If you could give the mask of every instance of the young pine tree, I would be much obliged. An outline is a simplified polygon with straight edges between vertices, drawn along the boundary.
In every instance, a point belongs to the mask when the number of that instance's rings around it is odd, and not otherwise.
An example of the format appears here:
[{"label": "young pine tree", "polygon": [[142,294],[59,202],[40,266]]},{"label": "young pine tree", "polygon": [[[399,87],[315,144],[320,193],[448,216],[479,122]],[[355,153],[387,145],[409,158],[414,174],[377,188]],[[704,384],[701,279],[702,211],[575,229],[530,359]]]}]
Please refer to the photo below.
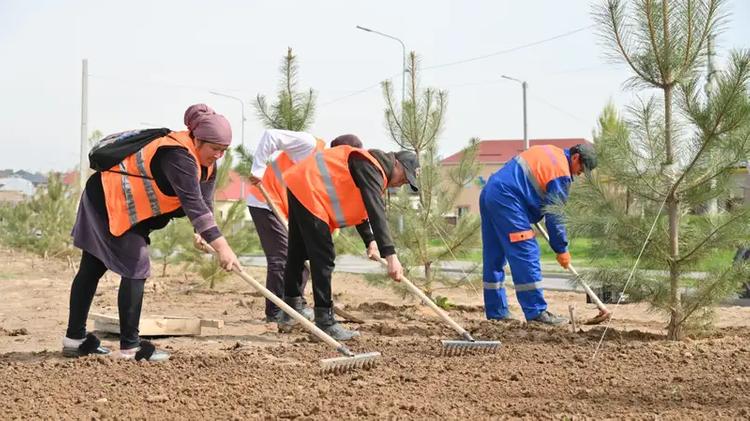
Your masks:
[{"label": "young pine tree", "polygon": [[0,213],[0,238],[8,247],[23,249],[45,257],[59,257],[75,254],[76,250],[72,246],[72,239],[70,235],[70,230],[74,223],[76,215],[78,200],[78,195],[74,193],[72,189],[63,183],[60,176],[52,174],[48,179],[46,187],[39,187],[31,199],[13,206],[5,205]]},{"label": "young pine tree", "polygon": [[[718,72],[712,96],[705,97],[699,77],[708,38],[719,31],[723,16],[721,0],[632,1],[608,0],[597,9],[596,16],[600,29],[615,58],[627,64],[633,74],[626,85],[635,90],[656,90],[656,94],[628,108],[624,126],[604,119],[596,140],[599,163],[596,176],[577,184],[565,210],[571,231],[600,239],[598,249],[636,259],[654,222],[655,228],[645,248],[639,267],[660,269],[656,271],[636,271],[627,292],[632,298],[645,300],[669,316],[668,339],[681,339],[688,329],[707,319],[697,316],[710,314],[712,306],[737,289],[744,267],[734,267],[728,261],[726,268],[709,274],[705,279],[693,280],[685,276],[703,258],[718,249],[737,244],[750,234],[750,214],[747,209],[737,209],[716,215],[695,215],[693,211],[715,198],[725,196],[730,186],[730,173],[750,156],[750,105],[746,92],[750,75],[750,55],[747,51],[733,52],[725,70]],[[618,269],[603,269],[593,275],[601,281],[623,285],[629,273],[628,267]],[[610,187],[613,182],[625,188],[632,198],[636,212],[622,204],[621,196]]]},{"label": "young pine tree", "polygon": [[[385,114],[386,126],[391,137],[400,147],[414,151],[420,159],[419,193],[415,196],[407,185],[401,189],[396,197],[391,199],[389,216],[391,229],[399,250],[399,255],[410,279],[416,283],[430,296],[436,291],[435,281],[439,281],[447,287],[456,287],[459,283],[441,275],[439,268],[436,264],[441,260],[453,259],[468,248],[476,246],[479,240],[479,217],[474,215],[462,216],[454,224],[446,219],[446,215],[455,212],[455,202],[461,190],[478,175],[478,166],[476,162],[477,142],[473,138],[462,154],[461,162],[455,167],[442,167],[438,153],[438,140],[443,124],[446,107],[447,95],[445,91],[419,87],[419,64],[417,55],[413,51],[409,57],[409,78],[406,98],[400,106],[394,96],[390,80],[382,83],[386,105]],[[414,269],[418,267],[424,270],[418,277]]]},{"label": "young pine tree", "polygon": [[315,106],[315,94],[312,88],[305,92],[297,91],[297,74],[298,70],[297,57],[293,54],[292,49],[288,48],[287,55],[283,58],[280,70],[282,76],[276,102],[269,105],[264,95],[257,94],[255,106],[258,117],[266,128],[271,128],[298,131],[304,131],[311,125],[314,118]]}]

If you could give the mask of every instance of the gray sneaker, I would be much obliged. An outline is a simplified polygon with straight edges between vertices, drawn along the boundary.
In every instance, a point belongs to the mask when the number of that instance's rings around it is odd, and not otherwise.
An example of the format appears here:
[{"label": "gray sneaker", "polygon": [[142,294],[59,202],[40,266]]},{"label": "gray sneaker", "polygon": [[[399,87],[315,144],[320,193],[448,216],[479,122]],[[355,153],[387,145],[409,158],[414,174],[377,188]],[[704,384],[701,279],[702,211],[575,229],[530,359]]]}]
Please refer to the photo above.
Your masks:
[{"label": "gray sneaker", "polygon": [[325,327],[318,325],[324,332],[333,338],[338,341],[347,341],[351,340],[360,336],[360,333],[358,331],[346,329],[339,323],[335,322],[334,324],[329,326]]},{"label": "gray sneaker", "polygon": [[555,326],[563,325],[569,323],[569,320],[567,318],[555,315],[545,310],[534,319],[528,321],[531,322],[535,322]]},{"label": "gray sneaker", "polygon": [[[305,300],[301,297],[285,297],[284,300],[287,304],[304,317],[310,321],[314,320],[314,314],[313,310],[306,306]],[[289,332],[299,323],[287,314],[283,312],[277,324],[279,332],[285,333]]]},{"label": "gray sneaker", "polygon": [[314,312],[316,325],[327,334],[336,340],[341,341],[348,341],[360,336],[360,332],[353,330],[348,330],[335,320],[333,308],[326,308],[316,307]]}]

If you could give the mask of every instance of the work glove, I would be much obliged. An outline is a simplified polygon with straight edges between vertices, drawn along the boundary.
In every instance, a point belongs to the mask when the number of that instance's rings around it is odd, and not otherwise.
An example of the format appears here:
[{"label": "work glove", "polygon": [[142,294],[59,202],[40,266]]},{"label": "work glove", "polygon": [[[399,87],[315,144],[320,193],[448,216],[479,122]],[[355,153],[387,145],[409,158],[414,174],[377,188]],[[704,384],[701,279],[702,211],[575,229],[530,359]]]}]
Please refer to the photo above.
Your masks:
[{"label": "work glove", "polygon": [[571,261],[571,256],[569,252],[565,252],[561,253],[558,253],[556,257],[557,261],[560,265],[562,267],[566,269],[568,269],[569,266]]}]

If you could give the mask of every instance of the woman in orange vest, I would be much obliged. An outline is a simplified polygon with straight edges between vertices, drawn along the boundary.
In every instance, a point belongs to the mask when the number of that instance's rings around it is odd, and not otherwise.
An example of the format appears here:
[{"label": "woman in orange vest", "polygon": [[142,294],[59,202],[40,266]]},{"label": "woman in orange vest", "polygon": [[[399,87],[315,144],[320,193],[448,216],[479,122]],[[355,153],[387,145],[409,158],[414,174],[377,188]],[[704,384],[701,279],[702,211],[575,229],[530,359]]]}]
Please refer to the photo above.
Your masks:
[{"label": "woman in orange vest", "polygon": [[80,201],[77,217],[72,233],[75,246],[82,250],[81,262],[71,288],[68,326],[63,342],[63,355],[71,357],[110,353],[92,333],[86,333],[86,320],[99,280],[108,269],[122,276],[118,296],[120,330],[120,356],[127,359],[161,361],[170,358],[168,353],[157,349],[149,342],[140,340],[138,332],[145,280],[151,274],[148,249],[150,232],[164,227],[172,218],[187,216],[196,231],[196,246],[201,239],[212,245],[218,253],[221,266],[228,271],[240,263],[218,228],[212,212],[212,201],[216,172],[216,161],[221,158],[231,142],[231,128],[226,119],[204,104],[196,104],[187,109],[184,116],[187,131],[173,132],[152,141],[108,170],[94,173],[88,180]]},{"label": "woman in orange vest", "polygon": [[[281,174],[310,155],[325,148],[325,142],[308,133],[274,129],[269,129],[264,132],[253,155],[253,161],[250,180],[253,185],[247,198],[248,209],[259,237],[267,262],[266,287],[276,295],[283,298],[283,276],[287,260],[288,234],[283,222],[274,215],[257,185],[261,182],[276,208],[286,217],[288,213],[286,185],[285,185]],[[278,323],[281,319],[282,311],[266,298],[265,311],[266,322]],[[361,142],[355,135],[342,135],[332,141],[330,146],[347,145],[358,148],[363,147]],[[313,318],[313,311],[306,307],[306,301],[300,297],[303,314],[309,319]],[[309,274],[304,270],[302,289],[303,291]]]},{"label": "woman in orange vest", "polygon": [[[376,258],[377,251],[387,262],[389,276],[396,281],[400,280],[403,270],[397,256],[394,244],[391,238],[386,217],[383,195],[387,187],[397,187],[409,183],[414,191],[418,191],[417,173],[419,165],[415,153],[407,151],[388,153],[373,149],[369,150],[358,149],[347,146],[339,146],[314,154],[285,172],[283,176],[288,189],[289,223],[288,259],[284,279],[284,300],[297,311],[301,311],[302,275],[305,260],[309,259],[310,263],[314,298],[314,318],[317,326],[336,339],[344,341],[358,336],[358,332],[345,329],[334,319],[331,295],[331,276],[334,268],[335,250],[331,233],[334,229],[356,225],[366,245],[375,240],[378,250],[367,250],[370,258]],[[282,331],[293,325],[293,320],[285,314],[279,324]]]}]

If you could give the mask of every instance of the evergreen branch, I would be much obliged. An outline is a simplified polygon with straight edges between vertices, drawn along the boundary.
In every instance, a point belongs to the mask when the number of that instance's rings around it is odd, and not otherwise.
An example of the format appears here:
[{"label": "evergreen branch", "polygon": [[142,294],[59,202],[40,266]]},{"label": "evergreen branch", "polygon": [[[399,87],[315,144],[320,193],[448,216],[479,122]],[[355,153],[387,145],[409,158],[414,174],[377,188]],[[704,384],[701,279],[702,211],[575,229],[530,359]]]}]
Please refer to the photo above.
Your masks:
[{"label": "evergreen branch", "polygon": [[619,9],[619,0],[609,0],[607,6],[608,12],[607,12],[611,33],[615,40],[616,46],[622,57],[635,73],[644,80],[655,86],[661,86],[661,84],[652,78],[643,73],[640,69],[637,68],[628,53],[620,32],[620,26],[617,20],[617,15],[622,12]]},{"label": "evergreen branch", "polygon": [[687,309],[688,310],[683,313],[682,320],[680,320],[680,324],[684,323],[691,315],[701,307],[705,306],[705,301],[707,301],[710,296],[710,293],[714,291],[717,287],[723,283],[725,276],[733,269],[732,268],[725,269],[718,278],[706,288],[704,288],[701,294],[693,301],[693,305]]},{"label": "evergreen branch", "polygon": [[686,260],[703,247],[707,242],[713,238],[713,236],[733,222],[744,217],[750,213],[750,209],[739,213],[735,215],[724,223],[720,225],[713,230],[698,244],[688,253],[676,260],[676,263],[680,263]]},{"label": "evergreen branch", "polygon": [[[645,0],[644,4],[645,8],[647,23],[650,35],[649,39],[656,64],[659,69],[662,78],[664,82],[669,82],[667,79],[667,70],[661,60],[659,50],[656,44],[656,35],[653,21],[652,0]],[[668,18],[664,12],[662,18],[664,21],[663,25],[666,29],[666,22]],[[665,33],[663,42],[667,44],[667,37]],[[662,5],[666,5],[666,1],[662,1]]]},{"label": "evergreen branch", "polygon": [[[724,119],[725,116],[729,109],[734,104],[729,100],[725,100],[720,105],[718,114],[714,119],[712,127],[708,133],[704,133],[705,139],[698,150],[693,157],[691,161],[682,173],[670,188],[669,195],[674,194],[679,186],[685,178],[692,170],[702,156],[706,149],[718,139],[718,134],[719,128]],[[744,85],[733,84],[732,93],[737,94],[744,92]]]}]

